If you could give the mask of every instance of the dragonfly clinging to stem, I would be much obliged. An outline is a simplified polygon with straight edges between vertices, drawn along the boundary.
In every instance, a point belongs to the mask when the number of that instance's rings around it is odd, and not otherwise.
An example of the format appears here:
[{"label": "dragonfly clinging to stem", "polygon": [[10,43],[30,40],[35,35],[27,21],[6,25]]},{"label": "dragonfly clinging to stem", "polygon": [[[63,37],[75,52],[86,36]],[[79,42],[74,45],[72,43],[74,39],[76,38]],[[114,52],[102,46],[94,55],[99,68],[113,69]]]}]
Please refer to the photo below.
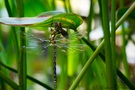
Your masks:
[{"label": "dragonfly clinging to stem", "polygon": [[[53,63],[54,63],[54,85],[55,85],[55,87],[58,86],[56,84],[57,83],[57,75],[56,75],[56,41],[55,41],[55,38],[57,37],[57,35],[59,35],[59,34],[68,39],[69,37],[68,33],[63,29],[60,22],[56,22],[54,23],[54,29],[51,29],[51,36],[50,36],[50,42],[52,45],[53,46]],[[85,48],[83,47],[83,48]],[[84,45],[83,45],[84,46]]]},{"label": "dragonfly clinging to stem", "polygon": [[60,34],[64,37],[68,38],[68,33],[64,30],[63,29],[61,26],[61,23],[57,22],[54,23],[55,28],[53,29],[51,29],[51,33],[50,42],[52,44],[53,48],[53,57],[54,71],[54,85],[56,88],[57,84],[56,86],[57,80],[56,67],[56,47],[55,43],[56,45],[55,39],[58,34]]},{"label": "dragonfly clinging to stem", "polygon": [[[82,37],[80,32],[79,34],[79,32],[72,35],[69,35],[62,27],[60,22],[57,22],[53,23],[55,27],[53,28],[51,28],[50,33],[50,38],[49,40],[43,39],[42,39],[31,34],[27,34],[26,32],[25,36],[26,34],[26,39],[30,40],[29,39],[31,38],[39,42],[37,43],[41,45],[34,46],[34,43],[32,47],[32,45],[25,46],[27,47],[24,48],[29,49],[25,51],[32,50],[33,52],[33,50],[37,51],[34,53],[38,54],[39,53],[40,55],[47,52],[44,50],[47,49],[48,46],[52,46],[53,50],[53,61],[54,77],[54,85],[56,86],[57,79],[56,70],[56,50],[57,46],[59,49],[60,47],[62,52],[68,52],[65,50],[69,49],[68,50],[74,51],[78,50],[76,51],[84,51],[85,45],[83,44],[79,44],[67,45],[71,42],[72,42],[76,41],[79,38],[83,37],[83,34]],[[60,36],[61,36],[60,38],[56,38]],[[28,42],[30,42],[29,40]],[[41,50],[43,51],[40,51]]]}]

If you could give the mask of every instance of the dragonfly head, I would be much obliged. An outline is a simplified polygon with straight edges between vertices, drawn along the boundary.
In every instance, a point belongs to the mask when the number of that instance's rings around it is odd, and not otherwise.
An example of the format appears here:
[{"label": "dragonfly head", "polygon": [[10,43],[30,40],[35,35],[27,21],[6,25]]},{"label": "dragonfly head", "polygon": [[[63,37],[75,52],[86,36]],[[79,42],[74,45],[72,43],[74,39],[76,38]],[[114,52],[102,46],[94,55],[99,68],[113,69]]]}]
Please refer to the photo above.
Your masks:
[{"label": "dragonfly head", "polygon": [[67,32],[63,29],[60,22],[55,22],[54,24],[56,32],[58,33],[56,34],[61,34],[63,37],[68,38],[69,36]]}]

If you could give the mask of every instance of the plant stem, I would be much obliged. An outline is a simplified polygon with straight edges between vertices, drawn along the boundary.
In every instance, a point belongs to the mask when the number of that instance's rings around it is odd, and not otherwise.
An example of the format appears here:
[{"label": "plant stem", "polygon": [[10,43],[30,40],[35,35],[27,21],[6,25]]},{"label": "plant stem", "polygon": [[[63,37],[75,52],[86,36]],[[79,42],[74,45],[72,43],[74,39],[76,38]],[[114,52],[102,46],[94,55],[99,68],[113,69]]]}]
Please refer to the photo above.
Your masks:
[{"label": "plant stem", "polygon": [[14,90],[18,90],[18,85],[14,82],[1,71],[0,72],[0,78],[13,88]]},{"label": "plant stem", "polygon": [[111,43],[112,57],[112,70],[113,74],[114,74],[112,78],[113,78],[114,85],[114,89],[117,90],[117,75],[116,68],[117,70],[116,65],[116,48],[115,41],[116,43],[115,38],[115,29],[116,19],[115,21],[116,17],[115,19],[116,11],[116,0],[112,0],[111,14]]},{"label": "plant stem", "polygon": [[125,32],[125,28],[123,23],[122,26],[122,53],[124,66],[124,70],[125,76],[129,79],[130,79],[130,75],[128,63],[127,59],[126,50],[126,43]]},{"label": "plant stem", "polygon": [[[21,50],[20,54],[20,58],[18,62],[18,67],[19,81],[19,90],[27,90],[27,75],[26,77],[27,73],[27,69],[26,65],[27,67],[26,62],[26,54],[22,47],[25,46],[26,46],[26,42],[25,38],[21,38],[21,44],[20,45],[21,49],[19,50]],[[22,17],[24,16],[24,9],[23,4],[23,0],[16,0],[17,7],[18,13],[19,15],[17,16]],[[22,27],[20,28],[21,32],[21,37],[25,37],[22,33],[26,32],[25,31],[25,28]]]},{"label": "plant stem", "polygon": [[88,25],[87,29],[88,35],[87,33],[87,38],[89,38],[89,33],[91,32],[92,28],[92,19],[94,15],[94,8],[93,10],[94,5],[94,1],[92,0],[91,0],[90,4],[89,17],[88,15],[87,27]]},{"label": "plant stem", "polygon": [[114,77],[113,79],[114,72],[112,72],[113,68],[112,62],[112,58],[111,54],[112,52],[111,51],[110,36],[109,21],[109,16],[108,12],[109,14],[108,9],[108,1],[103,0],[101,1],[102,9],[102,14],[103,22],[102,20],[103,24],[104,38],[105,44],[104,42],[105,52],[105,58],[106,66],[107,80],[107,87],[106,88],[111,90],[115,90],[114,81]]},{"label": "plant stem", "polygon": [[[126,42],[125,31],[125,27],[123,23],[122,26],[122,54],[123,58],[121,59],[123,59],[124,67],[124,72],[127,78],[129,79],[130,77],[129,67],[128,64],[126,52]],[[124,1],[122,0],[120,0],[120,7],[122,8],[124,4]]]},{"label": "plant stem", "polygon": [[[5,84],[4,80],[0,79],[0,90],[5,90],[6,86],[5,88]],[[0,64],[0,70],[2,73],[2,69]],[[0,59],[0,61],[1,61],[1,60]]]},{"label": "plant stem", "polygon": [[64,4],[64,8],[67,13],[72,12],[70,1],[71,0],[63,0]]}]

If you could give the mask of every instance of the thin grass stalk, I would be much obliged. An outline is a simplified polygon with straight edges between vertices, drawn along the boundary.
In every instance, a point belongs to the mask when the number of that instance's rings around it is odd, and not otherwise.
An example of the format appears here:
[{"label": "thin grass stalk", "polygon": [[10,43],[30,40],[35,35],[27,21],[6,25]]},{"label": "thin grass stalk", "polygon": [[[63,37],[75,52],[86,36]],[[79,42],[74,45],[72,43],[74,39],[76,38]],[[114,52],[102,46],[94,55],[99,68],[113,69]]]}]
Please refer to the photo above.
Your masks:
[{"label": "thin grass stalk", "polygon": [[69,0],[63,0],[64,4],[64,8],[67,13],[72,12],[72,10],[71,5]]},{"label": "thin grass stalk", "polygon": [[[82,69],[77,77],[70,87],[69,90],[75,90],[75,89],[85,74],[88,68],[91,64],[97,55],[99,54],[99,55],[104,61],[104,55],[101,54],[100,51],[103,47],[104,43],[104,40],[102,40],[99,46],[95,49],[95,47],[90,44],[85,38],[82,38],[83,41],[94,51],[90,58],[89,59],[86,63],[84,67]],[[135,8],[135,1],[131,6],[126,12],[119,20],[116,24],[115,26],[115,30],[124,22],[129,15]],[[135,88],[128,80],[117,68],[117,73],[118,75],[130,89],[135,89]]]},{"label": "thin grass stalk", "polygon": [[123,23],[122,25],[122,53],[124,66],[124,71],[125,75],[129,80],[130,78],[129,65],[128,64],[126,52],[126,39],[125,35],[126,37],[125,32],[125,27]]},{"label": "thin grass stalk", "polygon": [[56,8],[56,4],[55,0],[51,0],[52,6],[52,10],[55,10]]},{"label": "thin grass stalk", "polygon": [[[129,67],[128,64],[126,52],[126,40],[125,33],[126,35],[125,31],[125,27],[123,23],[122,25],[122,53],[124,66],[124,72],[127,78],[129,79],[130,77]],[[120,0],[120,7],[121,9],[124,5],[124,0]]]},{"label": "thin grass stalk", "polygon": [[9,15],[9,17],[10,17],[14,16],[12,15],[12,11],[10,6],[8,0],[4,0],[5,5]]},{"label": "thin grass stalk", "polygon": [[[4,80],[0,79],[0,90],[6,90],[5,84]],[[2,69],[0,64],[0,72],[2,72]]]},{"label": "thin grass stalk", "polygon": [[[27,90],[27,69],[26,65],[27,67],[26,62],[26,54],[22,47],[25,46],[26,46],[26,42],[25,38],[21,38],[20,41],[21,41],[20,44],[20,49],[21,47],[20,51],[21,49],[20,54],[20,58],[18,62],[18,67],[19,81],[19,90]],[[23,0],[16,0],[17,8],[18,12],[18,16],[21,17],[25,16],[24,15],[24,13]],[[20,30],[21,30],[21,37],[25,37],[22,33],[25,33],[25,28],[21,27]]]},{"label": "thin grass stalk", "polygon": [[88,28],[87,29],[88,35],[87,33],[87,38],[89,38],[89,33],[91,32],[92,28],[92,20],[94,13],[94,8],[93,10],[94,5],[94,1],[92,0],[91,0],[90,4],[90,8],[89,13],[87,24]]},{"label": "thin grass stalk", "polygon": [[123,81],[125,85],[127,85],[130,90],[135,90],[135,86],[125,77],[121,71],[117,69],[117,74],[122,81]]},{"label": "thin grass stalk", "polygon": [[70,5],[70,0],[65,0],[67,7],[69,13],[72,12],[71,3]]},{"label": "thin grass stalk", "polygon": [[116,12],[116,0],[112,0],[111,13],[111,43],[112,57],[112,70],[113,74],[114,74],[112,78],[113,78],[114,82],[113,80],[114,84],[114,89],[117,90],[117,78],[116,65],[116,49],[115,40],[116,42],[115,37],[116,37],[115,32],[116,16],[115,18]]},{"label": "thin grass stalk", "polygon": [[64,4],[64,8],[67,13],[68,13],[68,10],[67,5],[65,0],[63,0]]},{"label": "thin grass stalk", "polygon": [[23,4],[23,0],[16,0],[17,9],[18,15],[18,17],[24,17],[24,9]]},{"label": "thin grass stalk", "polygon": [[[2,46],[3,48],[2,43],[2,34],[1,25],[0,28],[0,62],[2,62],[2,56],[1,58],[2,54],[1,56],[2,50]],[[5,82],[1,79],[0,80],[0,90],[5,90],[6,89],[5,85]],[[0,71],[2,71],[2,65],[0,65]]]},{"label": "thin grass stalk", "polygon": [[[0,79],[0,90],[5,90],[6,89],[4,80]],[[0,56],[1,56],[2,48],[1,44],[2,42],[2,38],[0,38]],[[2,65],[0,65],[0,71],[3,72],[2,67]],[[2,57],[0,57],[0,63],[2,60],[1,59]]]},{"label": "thin grass stalk", "polygon": [[0,72],[0,78],[4,81],[15,90],[18,90],[18,85],[14,82],[1,71]]},{"label": "thin grass stalk", "polygon": [[116,29],[124,22],[129,15],[135,8],[135,1],[130,7],[121,18],[117,21],[116,25]]}]

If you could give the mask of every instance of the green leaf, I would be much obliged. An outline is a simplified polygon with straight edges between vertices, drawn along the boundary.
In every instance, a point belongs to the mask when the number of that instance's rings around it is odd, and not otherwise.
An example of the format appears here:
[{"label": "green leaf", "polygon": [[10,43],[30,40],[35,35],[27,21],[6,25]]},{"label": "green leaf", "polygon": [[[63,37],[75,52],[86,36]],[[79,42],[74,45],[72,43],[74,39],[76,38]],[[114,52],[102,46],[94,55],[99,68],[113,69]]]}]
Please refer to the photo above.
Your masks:
[{"label": "green leaf", "polygon": [[[52,23],[57,22],[61,22],[62,26],[62,27],[71,29],[75,29],[80,25],[82,24],[83,20],[82,19],[79,15],[72,13],[62,13],[64,14],[59,14],[52,17],[48,19],[43,23],[39,24],[42,25],[40,26],[45,25],[50,26]],[[48,24],[49,25],[47,25],[47,24]]]},{"label": "green leaf", "polygon": [[[80,25],[81,25],[83,21],[81,17],[79,15],[72,13],[65,13],[50,11],[52,12],[46,12],[39,15],[35,17],[31,17],[19,18],[0,18],[0,24],[3,24],[13,26],[28,27],[49,27],[53,26],[51,27],[55,26],[52,24],[55,22],[60,22],[63,28],[75,29]],[[58,14],[59,13],[61,14]]]}]

